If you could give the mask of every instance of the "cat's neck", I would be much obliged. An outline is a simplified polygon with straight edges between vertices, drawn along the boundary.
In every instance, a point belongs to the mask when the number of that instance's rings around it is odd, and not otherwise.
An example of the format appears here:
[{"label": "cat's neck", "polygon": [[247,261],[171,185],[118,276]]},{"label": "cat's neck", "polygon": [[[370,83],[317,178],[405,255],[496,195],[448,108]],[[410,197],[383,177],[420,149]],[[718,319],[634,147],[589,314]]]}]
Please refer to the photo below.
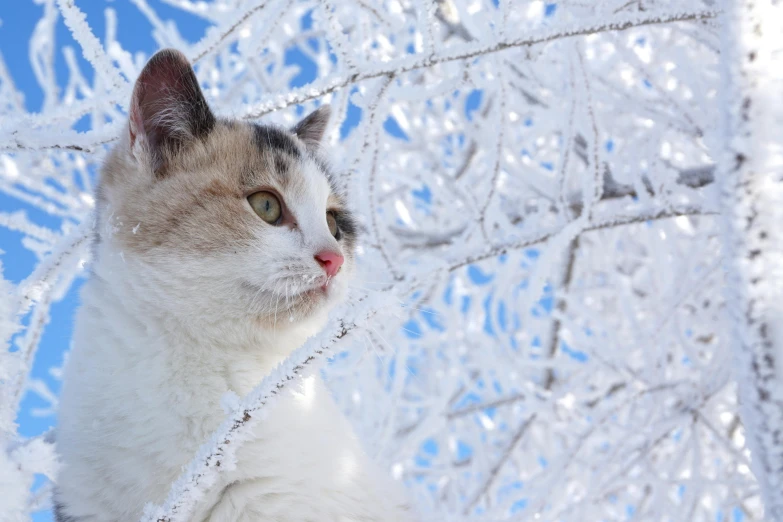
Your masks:
[{"label": "cat's neck", "polygon": [[225,381],[229,389],[241,395],[245,394],[286,357],[322,327],[325,317],[314,317],[306,321],[291,322],[288,317],[281,316],[271,327],[244,317],[230,317],[219,302],[211,302],[207,294],[194,299],[182,281],[159,281],[151,274],[145,273],[143,264],[135,263],[119,255],[103,255],[94,262],[92,279],[83,293],[84,309],[101,310],[89,321],[100,323],[98,331],[106,332],[114,341],[106,349],[115,351],[120,358],[125,354],[138,360],[147,357],[157,365],[162,360],[174,371],[196,375],[219,374]]}]

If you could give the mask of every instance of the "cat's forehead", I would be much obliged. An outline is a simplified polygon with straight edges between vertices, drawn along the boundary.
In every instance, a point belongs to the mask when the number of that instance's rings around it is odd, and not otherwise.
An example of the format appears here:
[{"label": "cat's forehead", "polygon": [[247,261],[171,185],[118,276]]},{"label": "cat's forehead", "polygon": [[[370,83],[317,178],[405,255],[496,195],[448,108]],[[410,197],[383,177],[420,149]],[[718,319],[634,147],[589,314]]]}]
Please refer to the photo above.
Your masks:
[{"label": "cat's forehead", "polygon": [[[229,177],[234,185],[245,193],[266,188],[273,188],[288,196],[305,199],[309,196],[330,197],[332,204],[341,204],[341,199],[335,188],[334,180],[327,164],[313,151],[308,151],[306,147],[293,133],[275,126],[243,123],[232,121],[221,121],[207,138],[204,148],[185,161],[192,164],[184,166],[186,170],[202,170]],[[199,169],[201,162],[207,162],[211,168]]]}]

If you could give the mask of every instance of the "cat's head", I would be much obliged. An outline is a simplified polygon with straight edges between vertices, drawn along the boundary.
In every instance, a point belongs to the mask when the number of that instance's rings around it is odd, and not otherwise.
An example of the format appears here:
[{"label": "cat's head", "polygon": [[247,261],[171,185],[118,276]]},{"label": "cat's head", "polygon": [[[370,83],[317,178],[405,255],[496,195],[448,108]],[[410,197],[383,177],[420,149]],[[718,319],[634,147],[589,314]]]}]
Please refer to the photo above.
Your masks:
[{"label": "cat's head", "polygon": [[267,325],[289,323],[326,310],[343,294],[354,263],[355,224],[319,147],[329,116],[329,106],[323,106],[289,129],[215,117],[208,107],[188,60],[178,51],[164,50],[151,57],[137,81],[131,99],[128,130],[105,164],[99,188],[99,256],[119,255],[153,299],[168,300],[192,314],[204,313],[253,318]]}]

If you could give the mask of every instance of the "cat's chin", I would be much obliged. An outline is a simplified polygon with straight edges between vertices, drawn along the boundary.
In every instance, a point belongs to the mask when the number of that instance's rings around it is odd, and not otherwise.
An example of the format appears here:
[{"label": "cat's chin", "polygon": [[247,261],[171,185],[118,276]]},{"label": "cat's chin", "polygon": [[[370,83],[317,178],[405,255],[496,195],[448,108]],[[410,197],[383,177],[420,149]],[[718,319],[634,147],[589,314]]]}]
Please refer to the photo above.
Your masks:
[{"label": "cat's chin", "polygon": [[[266,305],[261,313],[257,317],[261,324],[279,329],[287,324],[295,326],[302,321],[306,321],[316,316],[325,315],[341,298],[343,294],[343,289],[332,281],[327,284],[322,284],[301,290],[296,293],[290,293],[286,295],[274,295],[276,303]],[[270,309],[274,312],[269,313]]]},{"label": "cat's chin", "polygon": [[305,317],[311,314],[330,306],[336,299],[340,293],[336,286],[328,283],[304,290],[291,299],[289,310],[296,313],[301,317]]}]

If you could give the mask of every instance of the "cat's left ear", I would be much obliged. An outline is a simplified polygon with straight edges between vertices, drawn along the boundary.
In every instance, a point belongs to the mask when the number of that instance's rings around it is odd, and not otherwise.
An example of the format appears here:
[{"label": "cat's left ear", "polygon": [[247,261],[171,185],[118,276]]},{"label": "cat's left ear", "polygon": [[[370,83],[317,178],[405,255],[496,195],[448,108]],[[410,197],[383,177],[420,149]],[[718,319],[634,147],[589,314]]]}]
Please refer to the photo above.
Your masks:
[{"label": "cat's left ear", "polygon": [[293,127],[292,131],[308,146],[317,146],[321,141],[325,132],[331,113],[330,105],[325,104],[307,116]]},{"label": "cat's left ear", "polygon": [[147,63],[135,84],[129,109],[129,133],[131,150],[137,158],[148,163],[157,176],[165,171],[167,159],[178,153],[192,140],[203,137],[210,132],[215,123],[215,119],[201,91],[198,81],[189,61],[182,53],[173,49],[166,49],[156,53]]}]

